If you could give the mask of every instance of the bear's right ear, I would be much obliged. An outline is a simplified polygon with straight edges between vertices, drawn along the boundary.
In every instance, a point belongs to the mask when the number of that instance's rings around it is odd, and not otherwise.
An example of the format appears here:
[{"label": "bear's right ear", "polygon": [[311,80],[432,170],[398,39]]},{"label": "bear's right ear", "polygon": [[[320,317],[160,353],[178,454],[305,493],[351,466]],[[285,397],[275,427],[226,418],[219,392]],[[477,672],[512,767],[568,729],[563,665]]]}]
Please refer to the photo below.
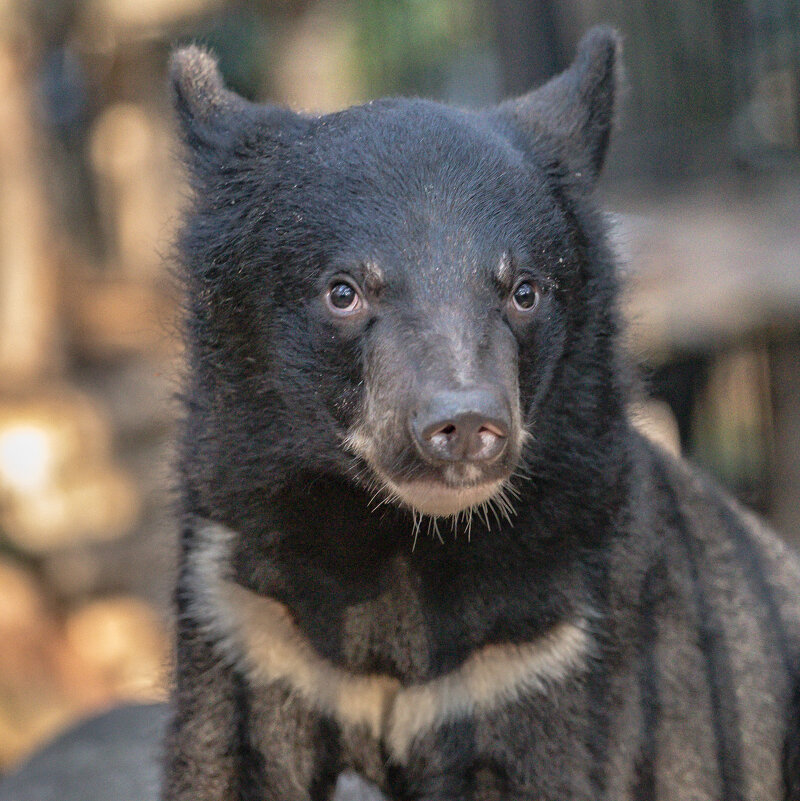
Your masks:
[{"label": "bear's right ear", "polygon": [[182,137],[191,154],[190,162],[196,169],[206,162],[208,156],[223,152],[232,139],[231,135],[242,130],[252,123],[261,134],[278,137],[295,135],[303,130],[308,121],[306,117],[281,107],[252,103],[226,88],[214,56],[202,48],[194,45],[174,51],[171,58],[169,72],[173,103],[179,119]]},{"label": "bear's right ear", "polygon": [[169,72],[173,103],[179,119],[183,139],[192,150],[212,147],[219,141],[220,137],[230,126],[234,118],[246,112],[252,104],[225,88],[216,60],[212,54],[198,46],[190,46],[173,52],[170,62]]}]

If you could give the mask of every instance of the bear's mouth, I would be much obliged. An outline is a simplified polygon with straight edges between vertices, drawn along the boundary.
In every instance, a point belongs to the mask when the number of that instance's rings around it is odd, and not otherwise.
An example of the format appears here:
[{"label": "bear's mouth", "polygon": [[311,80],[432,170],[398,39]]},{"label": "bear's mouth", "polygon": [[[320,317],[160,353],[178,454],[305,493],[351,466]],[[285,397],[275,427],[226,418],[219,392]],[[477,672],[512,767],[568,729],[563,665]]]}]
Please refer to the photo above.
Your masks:
[{"label": "bear's mouth", "polygon": [[509,497],[517,494],[511,483],[512,470],[504,464],[480,465],[461,462],[439,465],[423,464],[415,458],[406,464],[406,473],[386,469],[378,457],[379,452],[372,438],[359,433],[352,432],[344,438],[345,448],[364,461],[373,479],[367,482],[373,490],[373,509],[386,503],[407,508],[417,517],[469,519],[474,511],[487,522],[492,518],[509,517],[515,511]]},{"label": "bear's mouth", "polygon": [[390,499],[403,505],[420,514],[435,517],[451,517],[489,503],[501,493],[506,482],[502,479],[456,486],[432,479],[421,479],[397,482],[381,476]]}]

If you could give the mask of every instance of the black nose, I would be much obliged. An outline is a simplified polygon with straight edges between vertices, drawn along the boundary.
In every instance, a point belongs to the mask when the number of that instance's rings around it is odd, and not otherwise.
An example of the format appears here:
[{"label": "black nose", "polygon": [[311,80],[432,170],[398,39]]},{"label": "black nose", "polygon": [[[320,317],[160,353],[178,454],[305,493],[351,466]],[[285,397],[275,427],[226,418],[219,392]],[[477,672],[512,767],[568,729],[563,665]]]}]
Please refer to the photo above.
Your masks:
[{"label": "black nose", "polygon": [[510,427],[510,416],[507,404],[502,394],[493,388],[471,388],[462,390],[438,392],[422,403],[411,421],[411,428],[422,455],[430,460],[452,462],[460,461],[487,462],[497,458],[506,448]]}]

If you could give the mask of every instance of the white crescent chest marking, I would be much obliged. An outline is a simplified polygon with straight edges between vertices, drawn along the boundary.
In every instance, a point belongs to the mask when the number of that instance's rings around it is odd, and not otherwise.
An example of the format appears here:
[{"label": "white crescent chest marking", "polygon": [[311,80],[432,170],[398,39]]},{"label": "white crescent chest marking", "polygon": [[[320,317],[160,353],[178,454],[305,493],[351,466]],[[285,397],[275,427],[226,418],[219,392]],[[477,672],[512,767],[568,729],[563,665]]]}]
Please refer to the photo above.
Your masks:
[{"label": "white crescent chest marking", "polygon": [[219,546],[195,559],[195,567],[200,569],[192,613],[202,619],[227,656],[244,668],[251,682],[265,686],[282,681],[314,708],[345,724],[364,727],[377,739],[382,740],[396,761],[405,762],[414,739],[443,723],[494,710],[534,692],[541,692],[585,667],[592,643],[585,622],[562,621],[536,640],[528,643],[487,645],[471,654],[458,669],[426,682],[405,686],[389,675],[352,673],[320,656],[293,621],[286,607],[273,599],[259,595],[219,575]]}]

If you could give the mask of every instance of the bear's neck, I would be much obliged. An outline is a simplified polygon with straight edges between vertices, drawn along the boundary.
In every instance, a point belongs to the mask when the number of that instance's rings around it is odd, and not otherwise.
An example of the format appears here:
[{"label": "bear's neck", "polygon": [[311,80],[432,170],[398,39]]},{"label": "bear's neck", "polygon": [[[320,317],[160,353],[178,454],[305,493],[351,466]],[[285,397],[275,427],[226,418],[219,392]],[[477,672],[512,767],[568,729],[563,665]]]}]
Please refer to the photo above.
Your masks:
[{"label": "bear's neck", "polygon": [[[456,668],[474,648],[492,642],[532,641],[560,622],[580,619],[594,603],[586,588],[599,554],[625,526],[627,489],[621,480],[623,465],[605,471],[603,486],[588,486],[586,475],[565,498],[564,475],[550,477],[550,482],[537,475],[517,484],[521,497],[512,520],[473,520],[471,531],[442,519],[437,532],[424,519],[418,529],[410,512],[384,505],[375,510],[362,490],[343,480],[306,474],[287,486],[262,507],[261,517],[223,521],[240,533],[234,552],[235,578],[241,585],[284,604],[317,651],[333,661],[358,670],[379,670],[409,681]],[[355,615],[366,639],[357,664],[342,643]],[[428,634],[424,660],[402,665],[402,654],[418,652],[419,644],[405,643],[403,632],[420,632],[420,620]]]}]

